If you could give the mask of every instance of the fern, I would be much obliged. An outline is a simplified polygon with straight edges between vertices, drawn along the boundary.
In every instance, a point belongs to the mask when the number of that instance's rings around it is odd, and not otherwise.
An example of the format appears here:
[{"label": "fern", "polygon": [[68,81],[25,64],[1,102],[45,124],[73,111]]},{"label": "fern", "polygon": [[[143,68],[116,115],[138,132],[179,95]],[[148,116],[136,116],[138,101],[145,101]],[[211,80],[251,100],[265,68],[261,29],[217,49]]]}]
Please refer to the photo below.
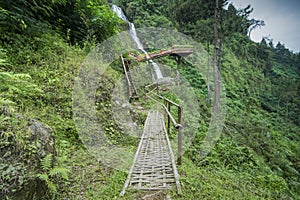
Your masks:
[{"label": "fern", "polygon": [[48,171],[51,169],[52,159],[52,154],[49,154],[43,158],[41,162],[41,165],[43,170]]},{"label": "fern", "polygon": [[43,173],[40,173],[36,175],[39,179],[45,182],[48,188],[52,194],[55,194],[57,191],[57,182],[56,184],[57,178],[61,178],[65,180],[68,180],[68,176],[69,170],[65,168],[58,166],[52,167],[52,154],[48,154],[48,155],[44,157],[41,161],[41,167],[43,171]]},{"label": "fern", "polygon": [[48,175],[49,174],[37,174],[37,177],[41,180],[45,182],[51,193],[55,194],[57,192],[57,188],[55,184],[51,181]]},{"label": "fern", "polygon": [[67,180],[68,178],[68,173],[71,172],[67,169],[62,167],[54,167],[54,168],[50,170],[49,175],[52,176],[59,176],[64,179]]},{"label": "fern", "polygon": [[46,174],[37,174],[36,176],[41,180],[47,182],[49,182],[49,176]]},{"label": "fern", "polygon": [[[0,66],[5,66],[9,65],[6,60],[6,56],[7,57],[4,49],[0,48]],[[0,13],[2,11],[1,7],[0,9]]]},{"label": "fern", "polygon": [[13,78],[18,79],[16,80],[22,79],[26,79],[24,80],[28,79],[31,79],[31,76],[28,74],[14,74]]},{"label": "fern", "polygon": [[47,186],[50,190],[51,193],[55,194],[57,191],[57,186],[51,181],[50,180],[47,184]]},{"label": "fern", "polygon": [[0,97],[0,106],[14,105],[15,103],[13,101]]},{"label": "fern", "polygon": [[0,72],[0,80],[7,80],[7,78],[12,78],[12,74],[8,72]]},{"label": "fern", "polygon": [[42,94],[43,91],[35,84],[34,84],[30,81],[32,77],[28,74],[16,74],[9,72],[2,72],[0,71],[0,106],[3,105],[22,104],[24,103],[24,100],[28,101],[28,96],[34,96]]}]

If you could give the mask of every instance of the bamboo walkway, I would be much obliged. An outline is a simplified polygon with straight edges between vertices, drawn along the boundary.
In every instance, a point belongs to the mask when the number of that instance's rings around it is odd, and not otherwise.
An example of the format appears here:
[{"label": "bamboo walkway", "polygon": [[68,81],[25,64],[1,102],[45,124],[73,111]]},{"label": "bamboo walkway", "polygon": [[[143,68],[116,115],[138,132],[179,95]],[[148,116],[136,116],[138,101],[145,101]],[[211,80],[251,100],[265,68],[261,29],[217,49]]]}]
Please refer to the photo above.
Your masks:
[{"label": "bamboo walkway", "polygon": [[148,113],[148,115],[145,124],[143,133],[131,167],[126,181],[125,182],[123,189],[120,194],[122,197],[125,193],[126,189],[149,190],[161,190],[170,189],[176,186],[179,193],[181,192],[179,180],[179,174],[178,174],[172,149],[170,143],[164,123],[163,115],[157,111],[152,111]]},{"label": "bamboo walkway", "polygon": [[152,59],[161,57],[166,56],[179,56],[181,57],[186,56],[193,53],[193,47],[186,47],[180,46],[176,46],[168,49],[166,49],[151,53],[139,55],[137,55],[132,52],[128,55],[131,57],[135,59],[140,62],[146,61]]}]

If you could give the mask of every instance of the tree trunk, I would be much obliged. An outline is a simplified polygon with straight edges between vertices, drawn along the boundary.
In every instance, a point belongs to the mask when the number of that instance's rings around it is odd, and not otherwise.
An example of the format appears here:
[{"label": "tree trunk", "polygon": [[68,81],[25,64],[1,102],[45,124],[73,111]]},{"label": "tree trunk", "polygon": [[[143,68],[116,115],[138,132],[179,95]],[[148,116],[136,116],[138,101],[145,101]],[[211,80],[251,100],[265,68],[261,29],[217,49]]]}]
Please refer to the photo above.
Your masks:
[{"label": "tree trunk", "polygon": [[[222,23],[223,25],[222,9],[217,10],[219,11],[218,14],[220,18],[219,24],[220,26],[219,43],[218,54],[218,70],[220,74],[221,72],[221,68],[222,56],[223,40],[223,36],[224,36],[223,32],[223,28]],[[221,77],[218,78],[221,79]],[[221,81],[220,79],[219,81]]]},{"label": "tree trunk", "polygon": [[210,63],[211,65],[210,60],[210,50],[209,43],[211,42],[207,42],[207,66],[208,64],[207,73],[207,81],[208,97],[208,105],[210,105],[210,101],[211,102],[210,100],[211,96],[210,81],[211,81],[210,78]]},{"label": "tree trunk", "polygon": [[219,40],[218,36],[218,32],[219,14],[219,2],[220,1],[216,0],[215,14],[214,19],[215,17],[214,30],[214,66],[213,70],[214,74],[214,98],[213,111],[214,113],[218,113],[220,108],[219,103],[220,105],[220,74],[218,69],[219,61],[218,63],[219,53],[219,45],[218,40]]}]

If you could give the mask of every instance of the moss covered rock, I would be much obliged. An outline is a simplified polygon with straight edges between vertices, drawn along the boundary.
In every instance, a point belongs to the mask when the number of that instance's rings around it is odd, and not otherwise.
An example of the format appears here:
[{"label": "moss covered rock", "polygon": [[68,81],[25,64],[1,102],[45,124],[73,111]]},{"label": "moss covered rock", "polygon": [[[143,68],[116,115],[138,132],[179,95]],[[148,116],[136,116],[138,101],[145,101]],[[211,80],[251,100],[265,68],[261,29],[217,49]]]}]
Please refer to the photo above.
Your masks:
[{"label": "moss covered rock", "polygon": [[[36,174],[42,171],[40,162],[42,158],[49,154],[55,155],[55,139],[52,128],[51,128],[44,123],[37,120],[27,118],[23,116],[9,112],[7,108],[0,110],[0,150],[0,199],[40,199],[46,194],[48,189],[44,182],[43,182],[37,178]],[[53,156],[51,161],[54,161]]]}]

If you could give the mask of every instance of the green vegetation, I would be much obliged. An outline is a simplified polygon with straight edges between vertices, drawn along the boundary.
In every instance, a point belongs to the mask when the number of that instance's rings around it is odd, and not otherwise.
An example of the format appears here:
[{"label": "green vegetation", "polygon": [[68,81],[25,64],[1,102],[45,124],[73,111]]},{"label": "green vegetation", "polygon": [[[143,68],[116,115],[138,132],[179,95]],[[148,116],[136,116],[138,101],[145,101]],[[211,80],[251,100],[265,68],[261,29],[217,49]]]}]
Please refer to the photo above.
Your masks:
[{"label": "green vegetation", "polygon": [[[72,92],[74,81],[81,64],[89,52],[96,44],[121,31],[124,25],[110,9],[105,0],[74,0],[68,1],[62,0],[40,1],[10,0],[0,2],[1,35],[0,46],[0,199],[118,199],[127,174],[107,167],[90,155],[79,138],[72,116]],[[265,38],[259,43],[255,43],[249,39],[248,34],[254,27],[263,26],[263,21],[248,18],[252,7],[238,10],[229,4],[228,9],[221,8],[222,22],[220,29],[223,41],[222,62],[221,73],[227,96],[226,120],[222,136],[213,150],[206,158],[200,159],[199,150],[209,124],[211,106],[206,103],[208,98],[204,75],[199,74],[190,63],[184,62],[180,72],[191,84],[196,92],[201,113],[200,126],[192,144],[184,155],[182,164],[179,168],[183,192],[179,196],[175,191],[165,191],[174,199],[300,199],[300,91],[300,53],[293,53],[281,43],[274,45],[270,39]],[[176,29],[192,37],[212,53],[214,2],[207,0],[164,0],[160,1],[148,0],[118,0],[114,2],[121,6],[130,20],[138,27],[156,26]],[[100,81],[96,96],[96,106],[98,118],[106,123],[105,134],[110,137],[111,143],[129,147],[134,153],[138,140],[128,137],[113,119],[110,98],[115,83],[122,74],[119,61],[115,61]],[[123,199],[141,198],[146,194],[139,191],[129,191]],[[133,113],[141,127],[146,115],[144,110]],[[161,58],[161,62],[176,69],[176,62],[169,58]],[[135,102],[146,108],[150,107],[150,102]],[[220,0],[220,5],[225,5],[228,1]],[[176,102],[176,97],[170,93],[170,97]]]}]

